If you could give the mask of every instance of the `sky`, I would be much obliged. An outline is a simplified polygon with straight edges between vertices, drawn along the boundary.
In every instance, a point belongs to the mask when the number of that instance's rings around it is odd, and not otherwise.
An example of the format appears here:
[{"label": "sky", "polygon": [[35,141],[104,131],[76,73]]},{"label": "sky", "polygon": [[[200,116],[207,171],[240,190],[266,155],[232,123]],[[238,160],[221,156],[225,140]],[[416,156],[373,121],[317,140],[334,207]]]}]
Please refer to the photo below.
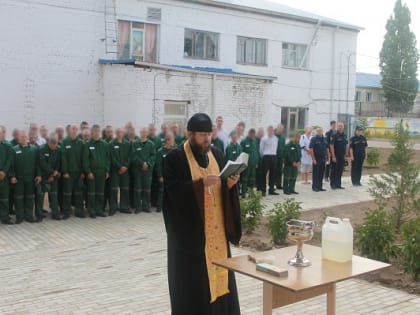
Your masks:
[{"label": "sky", "polygon": [[[357,61],[357,71],[371,73],[379,73],[379,55],[386,30],[385,26],[388,19],[393,12],[395,0],[269,0],[295,8],[356,25],[365,28],[359,34],[358,38]],[[407,4],[411,12],[411,29],[415,34],[417,38],[417,46],[420,52],[420,0],[403,0],[403,3]]]}]

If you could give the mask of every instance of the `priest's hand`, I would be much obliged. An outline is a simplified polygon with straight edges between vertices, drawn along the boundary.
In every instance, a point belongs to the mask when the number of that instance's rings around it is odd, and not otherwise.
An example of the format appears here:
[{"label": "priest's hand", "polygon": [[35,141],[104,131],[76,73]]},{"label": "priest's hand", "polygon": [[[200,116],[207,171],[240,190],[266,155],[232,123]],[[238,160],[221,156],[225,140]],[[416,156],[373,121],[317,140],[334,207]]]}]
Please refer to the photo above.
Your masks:
[{"label": "priest's hand", "polygon": [[221,182],[221,180],[219,176],[211,175],[209,175],[205,177],[204,176],[203,181],[204,187],[210,187],[216,185]]},{"label": "priest's hand", "polygon": [[230,176],[227,180],[227,186],[229,190],[235,186],[238,182],[240,177],[239,175],[234,175]]}]

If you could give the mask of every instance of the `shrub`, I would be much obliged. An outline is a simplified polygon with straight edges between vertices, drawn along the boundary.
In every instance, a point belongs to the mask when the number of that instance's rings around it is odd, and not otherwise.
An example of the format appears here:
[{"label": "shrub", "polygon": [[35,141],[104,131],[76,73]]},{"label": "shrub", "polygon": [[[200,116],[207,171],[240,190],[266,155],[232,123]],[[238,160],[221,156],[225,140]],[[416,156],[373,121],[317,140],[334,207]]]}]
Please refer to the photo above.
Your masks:
[{"label": "shrub", "polygon": [[301,203],[292,198],[288,198],[282,203],[276,203],[273,208],[270,212],[269,216],[269,220],[267,226],[269,230],[273,240],[274,244],[278,245],[285,244],[287,236],[288,231],[287,230],[286,222],[292,219],[298,219],[300,216],[301,207]]},{"label": "shrub", "polygon": [[258,225],[261,219],[263,211],[265,207],[262,203],[262,196],[261,192],[256,192],[252,189],[251,189],[247,198],[244,198],[240,200],[242,226],[245,232],[245,233],[249,234],[253,232]]},{"label": "shrub", "polygon": [[366,160],[369,166],[375,166],[375,167],[379,164],[380,160],[380,156],[381,152],[379,148],[372,148],[370,149],[369,149],[367,154],[367,158]]},{"label": "shrub", "polygon": [[401,248],[401,254],[402,264],[405,271],[413,276],[414,280],[418,281],[420,273],[420,217],[409,221],[402,226],[402,232],[403,240]]},{"label": "shrub", "polygon": [[368,210],[363,224],[356,227],[356,245],[362,255],[372,259],[388,262],[391,255],[393,255],[394,249],[393,243],[395,230],[391,221],[382,207],[380,207],[374,210]]}]

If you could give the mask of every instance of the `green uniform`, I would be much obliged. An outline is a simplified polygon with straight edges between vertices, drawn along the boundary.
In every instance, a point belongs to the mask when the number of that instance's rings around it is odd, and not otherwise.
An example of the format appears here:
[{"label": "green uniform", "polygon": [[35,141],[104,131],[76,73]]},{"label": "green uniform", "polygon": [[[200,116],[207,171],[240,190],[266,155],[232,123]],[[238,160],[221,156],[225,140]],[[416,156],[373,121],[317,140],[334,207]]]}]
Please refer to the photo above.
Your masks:
[{"label": "green uniform", "polygon": [[[178,146],[182,145],[185,141],[186,140],[185,136],[181,135],[176,135],[175,138],[175,142],[176,146]],[[163,145],[164,147],[164,144]]]},{"label": "green uniform", "polygon": [[14,172],[12,176],[17,178],[17,182],[14,186],[14,193],[16,217],[18,221],[24,219],[33,219],[35,185],[34,181],[35,177],[40,175],[37,161],[38,159],[38,147],[31,145],[24,147],[19,144],[13,148],[15,152],[13,166],[14,164]]},{"label": "green uniform", "polygon": [[[152,175],[151,194],[151,206],[156,206],[159,192],[159,183],[156,171],[156,164],[153,170]],[[161,139],[156,136],[150,136],[149,134],[148,138],[155,146],[157,152],[161,142]]]},{"label": "green uniform", "polygon": [[262,191],[262,188],[265,182],[265,180],[263,177],[262,158],[259,152],[260,152],[260,146],[261,138],[256,138],[256,146],[258,154],[258,163],[256,171],[256,184],[257,190]]},{"label": "green uniform", "polygon": [[241,190],[242,196],[245,197],[249,186],[251,189],[255,186],[256,176],[256,170],[258,163],[260,154],[258,148],[257,140],[248,137],[241,141],[242,152],[249,154],[248,162],[248,166],[246,170],[241,174],[241,185],[242,183]]},{"label": "green uniform", "polygon": [[0,172],[3,172],[5,176],[3,180],[0,180],[0,219],[3,223],[10,220],[9,215],[9,206],[10,208],[9,199],[9,191],[10,193],[9,179],[10,175],[13,170],[13,161],[15,152],[10,144],[4,141],[0,141]]},{"label": "green uniform", "polygon": [[[111,173],[110,171],[111,187],[110,210],[112,212],[114,212],[117,210],[121,210],[125,211],[129,210],[129,170],[131,154],[131,144],[127,141],[118,142],[118,140],[114,139],[109,146],[111,161]],[[118,171],[123,167],[127,167],[127,171],[123,174],[119,174]],[[118,191],[120,194],[120,201],[118,207]]]},{"label": "green uniform", "polygon": [[294,193],[295,189],[296,179],[298,175],[298,167],[293,166],[293,162],[300,162],[301,158],[301,148],[299,144],[291,141],[286,144],[284,154],[284,164],[285,162],[284,170],[284,174],[283,189],[284,193]]},{"label": "green uniform", "polygon": [[276,185],[278,189],[281,188],[282,184],[283,171],[284,165],[284,156],[285,152],[286,140],[285,136],[282,134],[276,134],[277,138],[278,138],[277,155],[276,176]]},{"label": "green uniform", "polygon": [[211,143],[212,146],[219,149],[222,153],[226,152],[224,150],[224,144],[222,140],[218,138],[212,138]]},{"label": "green uniform", "polygon": [[[148,211],[150,208],[151,186],[152,176],[156,155],[156,150],[154,145],[149,139],[143,142],[140,140],[136,141],[132,144],[131,171],[134,177],[134,204],[137,211],[144,210]],[[148,168],[146,171],[142,170],[143,164],[147,162]]]},{"label": "green uniform", "polygon": [[[49,201],[52,215],[55,216],[59,215],[58,202],[58,189],[59,177],[52,177],[52,174],[56,171],[59,172],[60,168],[61,160],[61,154],[59,146],[55,150],[51,150],[47,143],[39,148],[38,153],[38,158],[39,168],[41,173],[42,181],[37,190],[37,207],[38,211],[42,211],[45,193],[48,193]],[[51,176],[53,181],[49,182],[48,180]]]},{"label": "green uniform", "polygon": [[165,148],[167,147],[163,147],[158,150],[156,157],[156,163],[155,167],[159,183],[158,197],[157,202],[157,207],[158,211],[162,210],[163,200],[164,183],[159,179],[163,178],[164,169],[164,160],[166,156],[166,155],[171,149]]},{"label": "green uniform", "polygon": [[156,151],[158,150],[165,145],[165,135],[162,133],[160,133],[157,137],[155,142],[154,143]]},{"label": "green uniform", "polygon": [[[88,191],[88,211],[90,215],[99,215],[103,214],[104,197],[105,189],[105,180],[110,171],[110,163],[111,163],[108,143],[101,139],[97,140],[91,139],[85,143],[83,153],[83,169],[87,179]],[[94,179],[88,179],[87,176],[90,172],[94,175]]]},{"label": "green uniform", "polygon": [[63,207],[62,211],[65,216],[69,216],[71,211],[72,197],[73,197],[75,208],[75,214],[78,216],[84,216],[83,197],[83,193],[84,185],[82,177],[83,173],[82,165],[83,149],[84,144],[82,140],[78,138],[74,140],[68,137],[63,140],[61,148],[61,166],[62,174],[69,174],[70,178],[67,179],[63,178]]},{"label": "green uniform", "polygon": [[239,143],[233,144],[235,143],[229,143],[226,149],[226,157],[228,160],[235,161],[242,152],[242,148],[240,144]]},{"label": "green uniform", "polygon": [[[134,184],[135,180],[134,176],[132,172],[130,172],[129,175],[129,198],[130,208],[134,208],[135,207],[134,202],[134,197],[135,193],[134,192]],[[128,141],[131,144],[139,140],[139,138],[136,134],[133,141],[130,141],[127,134],[125,135],[124,136],[124,140]]]}]

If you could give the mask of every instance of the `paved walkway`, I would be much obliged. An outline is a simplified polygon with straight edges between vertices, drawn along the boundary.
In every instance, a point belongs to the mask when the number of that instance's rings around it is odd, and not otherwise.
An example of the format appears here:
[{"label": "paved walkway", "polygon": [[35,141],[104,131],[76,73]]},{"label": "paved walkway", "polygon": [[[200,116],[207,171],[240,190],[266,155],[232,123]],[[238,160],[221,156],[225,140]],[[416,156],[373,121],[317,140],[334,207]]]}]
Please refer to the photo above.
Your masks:
[{"label": "paved walkway", "polygon": [[[47,220],[40,224],[23,223],[19,226],[0,226],[0,314],[134,314],[155,315],[170,314],[166,272],[166,238],[161,213],[145,214],[129,215],[118,214],[112,218],[84,219],[73,218],[67,221],[58,222]],[[386,288],[359,280],[351,280],[338,284],[337,301],[337,314],[342,315],[373,314],[420,314],[420,298],[403,292]],[[242,314],[247,315],[261,314],[261,296],[262,286],[259,281],[243,276],[237,276]],[[273,314],[325,314],[325,297],[318,297],[277,310]],[[247,253],[242,249],[233,248],[234,255]]]}]

